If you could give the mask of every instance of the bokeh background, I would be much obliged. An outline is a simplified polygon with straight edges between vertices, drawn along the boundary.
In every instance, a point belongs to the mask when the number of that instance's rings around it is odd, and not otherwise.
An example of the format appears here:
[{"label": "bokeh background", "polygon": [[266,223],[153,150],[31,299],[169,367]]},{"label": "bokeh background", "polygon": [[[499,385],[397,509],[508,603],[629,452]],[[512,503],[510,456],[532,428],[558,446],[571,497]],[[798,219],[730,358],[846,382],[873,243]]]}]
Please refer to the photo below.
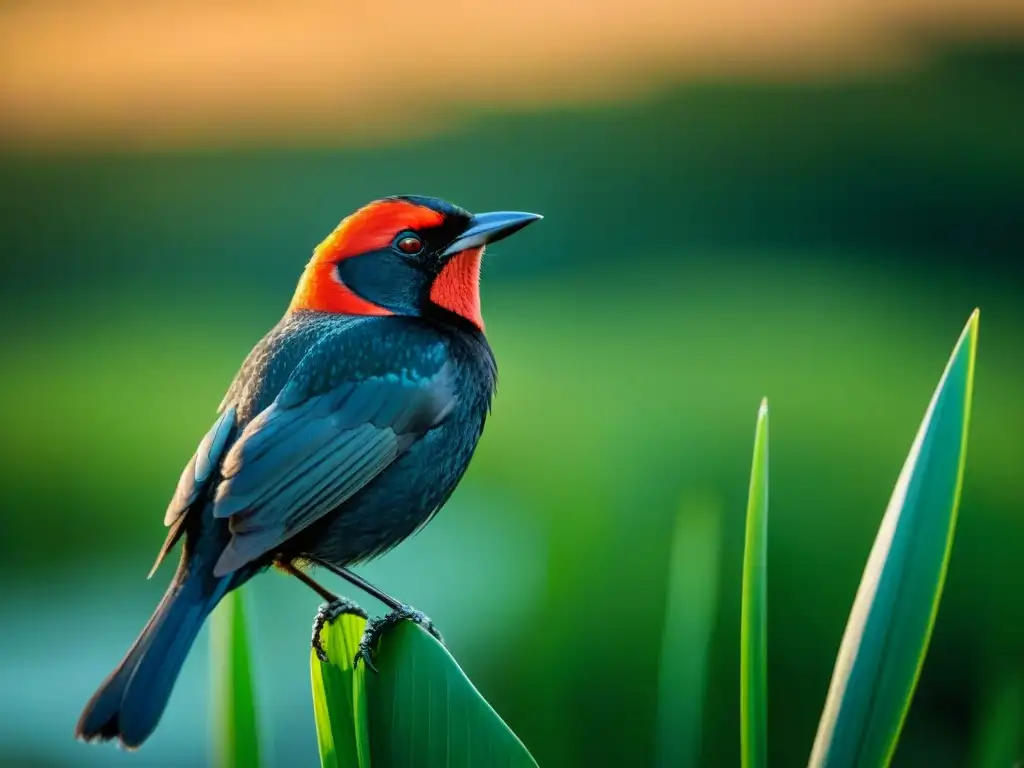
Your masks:
[{"label": "bokeh background", "polygon": [[[981,307],[980,351],[961,520],[934,638],[895,764],[902,766],[1007,766],[1022,758],[1024,611],[1024,7],[1019,0],[676,1],[548,0],[301,2],[22,0],[0,4],[0,542],[0,764],[16,766],[198,766],[209,760],[208,639],[200,636],[159,729],[138,755],[74,742],[71,733],[82,704],[131,642],[161,595],[171,569],[144,580],[165,532],[159,520],[179,474],[246,351],[281,315],[311,249],[350,211],[378,195],[422,192],[472,208],[543,212],[545,221],[491,250],[484,274],[485,317],[501,370],[493,416],[468,476],[442,514],[420,535],[360,572],[434,617],[464,669],[545,766],[631,766],[674,765],[738,765],[738,621],[744,509],[756,406],[765,394],[772,404],[769,625],[770,755],[773,766],[805,765],[848,610],[889,493],[950,351],[971,310]],[[252,583],[260,692],[272,766],[317,764],[309,685],[308,637],[317,597],[284,576],[272,573]],[[680,539],[691,611],[665,620],[672,539]],[[658,690],[662,662],[688,682],[677,691]],[[672,701],[666,748],[659,699]]]}]

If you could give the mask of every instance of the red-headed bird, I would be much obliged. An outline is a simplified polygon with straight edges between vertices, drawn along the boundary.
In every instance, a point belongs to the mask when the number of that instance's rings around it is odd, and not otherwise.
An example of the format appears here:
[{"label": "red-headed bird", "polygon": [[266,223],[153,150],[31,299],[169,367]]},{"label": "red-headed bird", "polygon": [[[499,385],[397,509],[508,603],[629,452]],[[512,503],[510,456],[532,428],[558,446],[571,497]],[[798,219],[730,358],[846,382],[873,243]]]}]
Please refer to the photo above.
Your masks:
[{"label": "red-headed bird", "polygon": [[170,529],[153,569],[183,539],[180,563],[167,592],[131,649],[86,705],[75,733],[86,741],[118,739],[127,748],[137,748],[152,733],[162,715],[182,665],[204,621],[223,596],[273,564],[288,570],[329,598],[298,566],[319,564],[370,590],[397,610],[387,618],[425,618],[362,581],[346,568],[389,550],[426,523],[444,505],[465,473],[482,433],[496,384],[496,362],[484,334],[479,295],[479,269],[484,247],[542,218],[530,213],[500,212],[475,215],[434,197],[406,196],[376,200],[349,216],[314,250],[285,315],[248,354],[218,409],[219,416],[184,469],[163,521]]}]

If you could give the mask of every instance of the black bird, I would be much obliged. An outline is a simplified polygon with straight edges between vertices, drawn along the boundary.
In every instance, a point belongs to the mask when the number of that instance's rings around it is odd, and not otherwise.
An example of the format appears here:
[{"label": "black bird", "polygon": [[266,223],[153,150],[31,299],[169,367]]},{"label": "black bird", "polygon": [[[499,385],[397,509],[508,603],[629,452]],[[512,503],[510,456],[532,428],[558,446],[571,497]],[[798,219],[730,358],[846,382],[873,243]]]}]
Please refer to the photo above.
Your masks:
[{"label": "black bird", "polygon": [[[376,200],[347,217],[314,251],[284,316],[249,353],[219,407],[219,416],[185,467],[163,521],[170,529],[152,571],[181,539],[181,560],[166,594],[128,653],[87,704],[75,731],[85,741],[118,739],[126,748],[137,748],[151,735],[163,713],[179,671],[206,617],[226,594],[274,564],[294,574],[329,599],[334,597],[299,569],[321,564],[381,598],[393,609],[384,624],[407,616],[432,628],[428,619],[361,580],[347,568],[388,551],[430,520],[449,498],[469,465],[489,413],[497,375],[495,359],[484,334],[479,297],[479,269],[484,247],[542,218],[530,213],[502,212],[474,215],[440,199],[405,195]],[[379,620],[367,626],[370,633],[382,626]],[[373,636],[364,638],[363,650],[372,646]]]}]

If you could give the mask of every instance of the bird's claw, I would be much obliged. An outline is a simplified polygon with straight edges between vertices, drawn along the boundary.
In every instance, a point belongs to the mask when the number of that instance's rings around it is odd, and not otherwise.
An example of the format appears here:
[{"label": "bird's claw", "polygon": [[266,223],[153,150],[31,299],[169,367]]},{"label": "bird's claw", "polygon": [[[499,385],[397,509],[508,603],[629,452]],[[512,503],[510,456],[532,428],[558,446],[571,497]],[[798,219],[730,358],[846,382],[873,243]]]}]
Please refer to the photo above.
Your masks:
[{"label": "bird's claw", "polygon": [[430,618],[423,613],[407,605],[403,605],[383,616],[371,619],[366,624],[354,661],[354,666],[358,666],[361,659],[371,671],[378,672],[372,661],[373,649],[385,631],[403,620],[408,620],[422,627],[444,645],[444,639]]},{"label": "bird's claw", "polygon": [[311,645],[317,656],[324,663],[328,663],[328,657],[321,640],[321,634],[324,627],[335,620],[340,616],[346,614],[353,614],[365,619],[369,617],[366,611],[353,601],[343,597],[339,597],[332,602],[321,605],[316,615],[313,626]]}]

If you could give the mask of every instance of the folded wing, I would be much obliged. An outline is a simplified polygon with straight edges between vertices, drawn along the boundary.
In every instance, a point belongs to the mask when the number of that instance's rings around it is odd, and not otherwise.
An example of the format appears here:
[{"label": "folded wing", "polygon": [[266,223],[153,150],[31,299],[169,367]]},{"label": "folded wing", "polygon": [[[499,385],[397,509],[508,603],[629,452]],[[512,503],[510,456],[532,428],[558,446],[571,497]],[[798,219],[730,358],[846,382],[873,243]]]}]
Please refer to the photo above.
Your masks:
[{"label": "folded wing", "polygon": [[275,402],[248,424],[226,454],[220,469],[222,479],[215,492],[213,516],[229,519],[232,538],[215,567],[215,576],[222,576],[270,552],[357,493],[421,437],[444,420],[455,404],[452,364],[441,359],[427,374],[407,371],[335,381],[325,380],[315,360],[303,362]]},{"label": "folded wing", "polygon": [[236,428],[236,410],[232,407],[223,410],[220,416],[205,436],[182,472],[174,494],[165,513],[164,524],[170,528],[149,575],[151,577],[159,567],[163,560],[182,535],[187,514],[216,476],[216,469]]}]

